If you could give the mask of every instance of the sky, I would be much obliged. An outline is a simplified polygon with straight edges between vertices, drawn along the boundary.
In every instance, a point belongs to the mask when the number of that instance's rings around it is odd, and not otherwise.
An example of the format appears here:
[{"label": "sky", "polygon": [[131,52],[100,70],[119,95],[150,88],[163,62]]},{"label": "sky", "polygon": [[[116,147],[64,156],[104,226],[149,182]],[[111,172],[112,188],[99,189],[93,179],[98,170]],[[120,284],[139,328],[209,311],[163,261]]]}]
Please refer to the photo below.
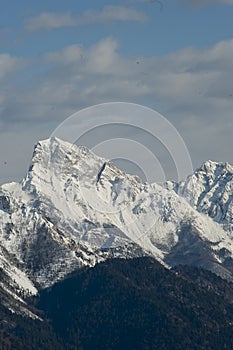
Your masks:
[{"label": "sky", "polygon": [[233,38],[233,0],[125,0],[107,1],[101,0],[69,1],[53,0],[42,1],[30,0],[14,0],[4,1],[0,0],[1,9],[0,18],[0,183],[20,180],[25,174],[29,165],[34,145],[38,140],[48,138],[56,127],[72,114],[84,108],[105,102],[120,101],[140,104],[156,110],[175,126],[187,146],[195,169],[208,159],[233,163]]}]

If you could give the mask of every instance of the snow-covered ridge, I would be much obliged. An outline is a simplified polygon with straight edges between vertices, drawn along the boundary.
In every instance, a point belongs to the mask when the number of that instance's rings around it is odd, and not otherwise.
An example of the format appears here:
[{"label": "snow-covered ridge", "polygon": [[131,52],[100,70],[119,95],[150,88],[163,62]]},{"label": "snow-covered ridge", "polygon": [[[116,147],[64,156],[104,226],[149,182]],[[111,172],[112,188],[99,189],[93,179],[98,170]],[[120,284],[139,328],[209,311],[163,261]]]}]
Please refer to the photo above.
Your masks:
[{"label": "snow-covered ridge", "polygon": [[[8,252],[14,255],[15,263],[26,276],[41,288],[49,286],[63,278],[70,272],[83,266],[91,266],[105,259],[117,256],[130,257],[151,254],[164,264],[169,265],[184,263],[204,266],[227,278],[232,278],[231,274],[233,251],[233,242],[231,231],[227,228],[230,218],[232,179],[232,167],[219,165],[208,164],[199,169],[182,184],[168,184],[164,186],[143,183],[138,177],[126,174],[109,161],[97,156],[86,148],[73,145],[55,138],[39,142],[35,147],[31,164],[23,182],[3,185],[0,189],[0,244]],[[220,221],[212,219],[209,211],[200,210],[205,191],[212,194],[211,188],[216,195],[221,192],[221,204],[226,212]],[[209,203],[214,202],[209,198]]]},{"label": "snow-covered ridge", "polygon": [[215,221],[223,226],[226,231],[232,231],[233,227],[233,166],[228,163],[220,163],[211,161],[207,161],[191,175],[187,179],[185,182],[179,184],[177,188],[177,193],[185,198],[198,211],[208,215]]}]

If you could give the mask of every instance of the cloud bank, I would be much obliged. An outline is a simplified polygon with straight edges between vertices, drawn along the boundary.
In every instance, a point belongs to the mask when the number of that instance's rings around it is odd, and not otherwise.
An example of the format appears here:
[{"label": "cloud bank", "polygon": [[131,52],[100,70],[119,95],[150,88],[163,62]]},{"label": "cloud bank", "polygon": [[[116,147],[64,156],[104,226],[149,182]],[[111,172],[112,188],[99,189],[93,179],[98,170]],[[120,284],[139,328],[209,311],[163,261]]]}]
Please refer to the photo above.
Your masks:
[{"label": "cloud bank", "polygon": [[[21,161],[19,169],[24,173],[28,163],[35,140],[49,136],[53,129],[64,119],[81,108],[104,102],[115,101],[123,101],[139,103],[156,109],[167,117],[178,129],[189,147],[195,166],[210,158],[223,161],[227,160],[233,163],[232,149],[233,109],[233,89],[232,85],[233,77],[233,40],[222,41],[207,49],[199,50],[192,48],[188,48],[160,57],[144,57],[126,58],[119,53],[120,43],[114,38],[108,37],[90,46],[70,45],[59,51],[49,52],[37,60],[25,64],[34,64],[40,72],[45,72],[34,76],[33,83],[28,82],[17,84],[22,80],[24,63],[21,59],[6,54],[0,55],[0,78],[5,85],[0,94],[0,117],[1,125],[0,138],[4,143],[13,138],[19,140],[19,132],[29,134],[31,138],[25,137],[9,157],[16,157],[18,151],[28,152]],[[1,149],[3,159],[7,147],[3,145]],[[16,170],[12,164],[12,172]],[[24,146],[27,141],[29,146]]]}]

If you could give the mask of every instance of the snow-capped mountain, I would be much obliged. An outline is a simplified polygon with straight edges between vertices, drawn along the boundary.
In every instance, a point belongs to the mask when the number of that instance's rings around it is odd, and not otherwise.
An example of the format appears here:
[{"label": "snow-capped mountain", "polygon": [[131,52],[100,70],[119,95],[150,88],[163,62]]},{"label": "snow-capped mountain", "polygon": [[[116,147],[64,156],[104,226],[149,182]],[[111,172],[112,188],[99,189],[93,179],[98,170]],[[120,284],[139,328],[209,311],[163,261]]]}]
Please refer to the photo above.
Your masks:
[{"label": "snow-capped mountain", "polygon": [[176,190],[178,194],[186,198],[191,205],[200,212],[208,215],[216,222],[222,225],[228,231],[232,231],[233,227],[233,166],[228,163],[219,163],[211,161],[207,161],[183,182],[176,186]]},{"label": "snow-capped mountain", "polygon": [[[35,147],[31,165],[27,174],[21,183],[12,183],[4,185],[0,188],[0,267],[4,270],[6,266],[10,266],[7,270],[13,284],[15,280],[14,275],[26,277],[20,279],[21,288],[35,294],[37,288],[48,287],[71,272],[83,266],[91,266],[110,257],[132,257],[150,254],[168,267],[179,263],[202,266],[232,280],[233,239],[228,224],[232,222],[232,167],[228,166],[226,171],[221,164],[205,166],[199,169],[182,184],[176,185],[169,183],[165,186],[144,183],[136,176],[126,174],[110,162],[94,154],[86,148],[73,145],[55,138],[39,142]],[[205,193],[209,193],[207,196],[210,209],[205,210]],[[212,207],[213,199],[217,208],[224,207],[222,212]]]}]

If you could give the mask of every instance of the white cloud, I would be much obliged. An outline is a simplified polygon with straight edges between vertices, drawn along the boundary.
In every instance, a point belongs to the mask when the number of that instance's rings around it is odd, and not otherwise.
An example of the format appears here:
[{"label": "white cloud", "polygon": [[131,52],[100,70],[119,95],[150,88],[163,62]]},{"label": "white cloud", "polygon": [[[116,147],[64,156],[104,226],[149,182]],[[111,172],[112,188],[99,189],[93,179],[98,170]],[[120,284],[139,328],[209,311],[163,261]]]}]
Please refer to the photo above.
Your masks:
[{"label": "white cloud", "polygon": [[51,13],[45,12],[28,20],[26,27],[30,31],[44,30],[48,30],[55,29],[67,26],[74,26],[75,22],[73,16],[69,13]]},{"label": "white cloud", "polygon": [[72,45],[63,49],[62,51],[58,52],[52,52],[45,55],[46,60],[50,63],[50,62],[54,64],[54,63],[59,64],[69,64],[76,63],[77,65],[78,61],[79,61],[84,58],[84,50],[82,46],[80,45]]},{"label": "white cloud", "polygon": [[[132,100],[139,102],[148,101],[151,105],[155,99],[182,112],[189,108],[191,112],[205,110],[227,106],[232,107],[233,53],[233,40],[223,41],[208,49],[200,50],[189,48],[161,57],[144,57],[132,59],[127,59],[120,55],[118,51],[119,42],[111,37],[103,40],[90,47],[75,45],[69,46],[58,52],[51,52],[46,54],[43,59],[45,65],[49,65],[45,73],[38,82],[37,87],[21,89],[14,92],[14,103],[10,103],[9,97],[8,109],[13,113],[15,104],[22,105],[24,119],[31,118],[46,118],[51,112],[51,107],[58,109],[63,116],[68,114],[63,111],[89,104],[112,100]],[[15,108],[20,114],[20,107]],[[22,103],[26,100],[27,104]]]},{"label": "white cloud", "polygon": [[[48,53],[44,56],[45,62],[58,66],[62,66],[67,68],[62,68],[68,70],[80,77],[80,75],[84,76],[89,76],[98,74],[104,76],[113,74],[121,77],[131,75],[130,71],[132,70],[131,61],[126,60],[118,54],[118,50],[119,44],[116,38],[108,37],[95,44],[88,48],[78,45],[73,45],[69,46],[58,52],[54,52]],[[126,72],[128,68],[128,73]]]},{"label": "white cloud", "polygon": [[26,25],[27,30],[32,32],[33,31],[44,30],[46,31],[59,28],[66,27],[73,27],[82,25],[93,24],[102,24],[115,21],[132,21],[143,22],[146,20],[146,16],[141,12],[133,8],[121,6],[108,5],[103,7],[103,9],[99,11],[90,10],[86,11],[80,15],[75,16],[70,13],[65,13],[45,12],[38,15],[29,19]]},{"label": "white cloud", "polygon": [[85,72],[89,74],[92,73],[105,73],[103,74],[111,73],[115,64],[116,71],[118,67],[120,72],[121,68],[119,65],[121,59],[117,53],[118,43],[116,39],[110,37],[101,41],[89,48],[85,48],[79,45],[72,45],[63,49],[62,51],[58,52],[52,52],[45,55],[45,60],[49,63],[66,66],[64,65],[72,65],[76,70],[80,68],[80,72],[84,73]]},{"label": "white cloud", "polygon": [[0,80],[6,77],[10,74],[19,69],[22,68],[25,61],[25,60],[20,58],[14,57],[8,54],[4,53],[5,54],[0,54]]}]

